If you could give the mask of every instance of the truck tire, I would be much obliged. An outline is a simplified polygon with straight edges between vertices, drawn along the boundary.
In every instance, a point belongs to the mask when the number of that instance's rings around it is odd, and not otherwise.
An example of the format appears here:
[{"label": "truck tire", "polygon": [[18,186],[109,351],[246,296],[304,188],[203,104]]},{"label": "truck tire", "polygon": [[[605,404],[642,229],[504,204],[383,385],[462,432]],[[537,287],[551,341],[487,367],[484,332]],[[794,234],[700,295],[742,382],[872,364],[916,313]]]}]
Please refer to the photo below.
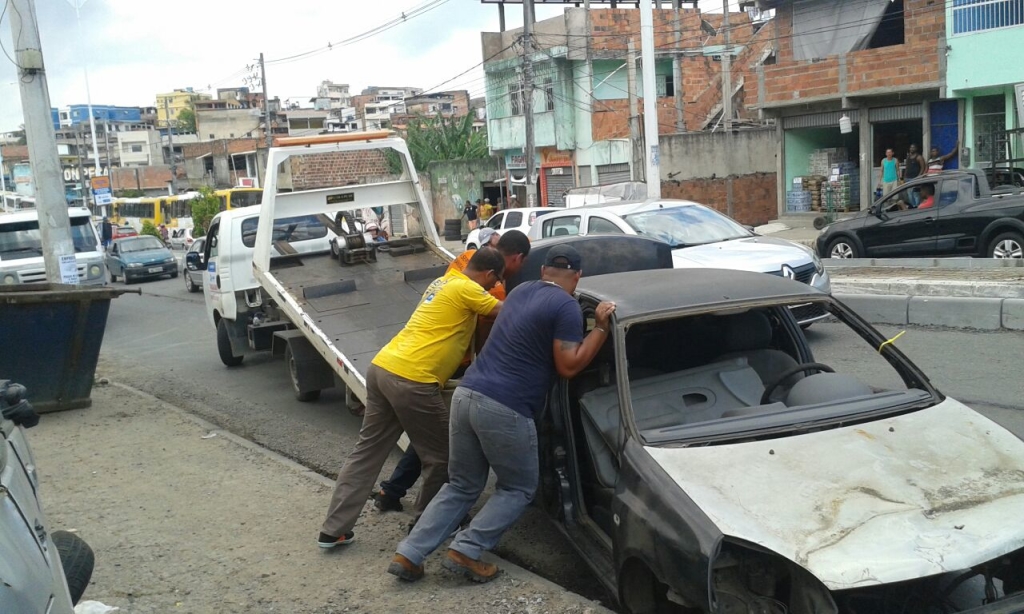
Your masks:
[{"label": "truck tire", "polygon": [[94,567],[95,560],[93,551],[86,542],[75,534],[65,531],[55,531],[50,535],[59,554],[62,567],[67,583],[72,603],[77,605],[89,584]]},{"label": "truck tire", "polygon": [[286,346],[285,355],[285,363],[287,367],[295,396],[298,401],[303,402],[312,402],[319,399],[321,392],[320,390],[304,391],[300,390],[297,367],[290,344]]},{"label": "truck tire", "polygon": [[235,356],[232,351],[227,325],[224,319],[220,319],[217,325],[217,344],[218,352],[222,361],[225,366],[230,367],[238,366],[243,362],[244,356]]}]

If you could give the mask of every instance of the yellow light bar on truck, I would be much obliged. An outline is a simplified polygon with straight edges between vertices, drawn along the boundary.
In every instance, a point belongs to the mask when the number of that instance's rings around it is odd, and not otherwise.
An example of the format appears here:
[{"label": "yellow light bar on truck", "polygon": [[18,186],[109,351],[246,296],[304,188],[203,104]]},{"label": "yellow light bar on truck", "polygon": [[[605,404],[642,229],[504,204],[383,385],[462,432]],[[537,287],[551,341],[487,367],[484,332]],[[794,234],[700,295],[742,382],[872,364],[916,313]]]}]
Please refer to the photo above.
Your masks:
[{"label": "yellow light bar on truck", "polygon": [[382,130],[380,131],[358,132],[353,133],[331,134],[297,137],[280,137],[274,139],[274,147],[311,145],[348,142],[377,140],[394,137],[395,133],[388,130]]}]

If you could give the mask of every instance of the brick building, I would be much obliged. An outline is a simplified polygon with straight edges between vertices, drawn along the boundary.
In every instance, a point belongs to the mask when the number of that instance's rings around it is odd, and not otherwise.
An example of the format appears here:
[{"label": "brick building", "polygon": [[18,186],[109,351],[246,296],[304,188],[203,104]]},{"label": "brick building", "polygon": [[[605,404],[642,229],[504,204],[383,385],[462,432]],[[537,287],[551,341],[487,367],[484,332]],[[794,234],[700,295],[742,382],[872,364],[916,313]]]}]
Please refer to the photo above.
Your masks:
[{"label": "brick building", "polygon": [[[861,0],[839,4],[828,0],[759,0],[761,8],[775,8],[771,39],[775,41],[775,59],[758,68],[746,83],[756,82],[756,98],[752,103],[768,117],[776,119],[777,140],[778,212],[785,211],[786,191],[794,188],[794,179],[820,174],[818,161],[839,162],[844,156],[852,183],[849,187],[850,208],[868,208],[878,183],[879,164],[889,146],[903,160],[911,143],[926,153],[932,144],[947,152],[954,147],[962,131],[962,110],[958,100],[943,100],[946,74],[946,36],[944,3],[931,0]],[[955,168],[958,162],[954,158],[946,167]]]},{"label": "brick building", "polygon": [[[532,110],[534,117],[541,203],[562,204],[565,189],[641,178],[640,137],[643,68],[640,64],[639,11],[632,9],[593,9],[569,8],[560,16],[537,22],[534,27],[534,92]],[[730,12],[730,45],[725,47],[722,14],[703,14],[695,8],[654,10],[658,123],[660,134],[712,129],[721,122],[723,110],[722,55],[728,53],[734,65],[731,92],[736,125],[761,125],[757,111],[751,108],[757,80],[750,77],[771,56],[772,42],[768,28],[751,20],[747,12]],[[504,157],[511,187],[525,201],[524,115],[529,105],[524,102],[521,67],[520,29],[482,35],[487,103],[486,111],[490,149]],[[637,59],[635,85],[636,111],[631,111],[628,57],[631,42]],[[631,131],[630,115],[636,127]]]}]

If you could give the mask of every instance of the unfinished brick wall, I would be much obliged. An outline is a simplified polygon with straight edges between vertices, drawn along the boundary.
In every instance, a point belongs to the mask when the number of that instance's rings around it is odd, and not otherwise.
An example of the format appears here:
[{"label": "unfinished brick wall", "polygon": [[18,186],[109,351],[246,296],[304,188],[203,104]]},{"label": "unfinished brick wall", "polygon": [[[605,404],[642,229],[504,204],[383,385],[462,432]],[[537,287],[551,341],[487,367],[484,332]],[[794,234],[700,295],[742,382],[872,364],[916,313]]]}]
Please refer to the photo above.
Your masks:
[{"label": "unfinished brick wall", "polygon": [[[730,214],[738,222],[754,226],[764,224],[777,217],[776,198],[777,177],[775,173],[756,173],[748,175],[710,179],[698,179],[682,181],[662,181],[662,197],[667,198],[691,200],[703,204],[723,213]],[[732,186],[732,208],[730,213],[728,184],[731,180]]]},{"label": "unfinished brick wall", "polygon": [[[630,128],[628,123],[629,111],[629,102],[626,98],[617,100],[595,100],[593,104],[593,110],[591,114],[592,128],[592,137],[594,141],[629,138],[630,134]],[[676,115],[673,97],[659,97],[657,103],[659,134],[669,134],[677,132],[675,128]],[[638,102],[638,109],[642,133],[644,118],[642,99]]]},{"label": "unfinished brick wall", "polygon": [[[905,44],[851,52],[846,55],[846,96],[886,88],[898,89],[919,84],[930,84],[940,81],[939,40],[945,37],[945,14],[942,3],[937,3],[932,0],[905,0],[904,27]],[[792,39],[792,4],[777,9],[778,45],[777,64],[765,67],[765,103],[841,96],[839,57],[802,61],[794,61]]]},{"label": "unfinished brick wall", "polygon": [[290,158],[291,181],[293,190],[305,190],[340,186],[352,181],[363,183],[367,177],[378,177],[389,174],[389,168],[383,151],[377,150],[352,152],[334,152],[321,154],[301,155]]}]

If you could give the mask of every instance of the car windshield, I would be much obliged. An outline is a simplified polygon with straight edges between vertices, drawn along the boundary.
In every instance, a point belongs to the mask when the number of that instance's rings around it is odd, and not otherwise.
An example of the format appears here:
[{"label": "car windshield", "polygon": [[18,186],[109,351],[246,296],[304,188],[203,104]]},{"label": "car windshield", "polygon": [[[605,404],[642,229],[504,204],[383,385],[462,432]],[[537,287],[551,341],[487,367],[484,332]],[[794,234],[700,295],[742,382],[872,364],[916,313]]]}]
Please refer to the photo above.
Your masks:
[{"label": "car windshield", "polygon": [[[42,256],[42,240],[37,219],[21,222],[0,224],[0,260],[12,260]],[[92,226],[88,217],[80,216],[74,216],[70,218],[73,247],[76,253],[96,251],[98,246],[95,230]]]},{"label": "car windshield", "polygon": [[[614,377],[615,365],[628,364],[628,396],[632,418],[644,441],[651,446],[725,442],[766,436],[784,436],[884,416],[932,405],[940,399],[915,372],[914,366],[876,331],[847,319],[829,299],[816,303],[782,304],[642,322],[629,326],[625,335],[626,360],[615,360],[615,348],[605,348],[588,369],[572,381],[571,397],[579,401],[581,413],[603,433],[617,426],[623,377]],[[804,334],[791,313],[814,308],[820,313],[831,311],[834,318],[818,322]],[[810,365],[802,372],[798,365]]]},{"label": "car windshield", "polygon": [[682,206],[667,206],[663,208],[625,215],[624,220],[639,233],[667,243],[674,247],[685,247],[749,237],[753,236],[751,232],[729,218],[709,208],[699,205],[684,205]]},{"label": "car windshield", "polygon": [[138,252],[163,248],[165,247],[161,241],[155,237],[149,236],[141,236],[121,243],[120,251],[124,253]]}]

